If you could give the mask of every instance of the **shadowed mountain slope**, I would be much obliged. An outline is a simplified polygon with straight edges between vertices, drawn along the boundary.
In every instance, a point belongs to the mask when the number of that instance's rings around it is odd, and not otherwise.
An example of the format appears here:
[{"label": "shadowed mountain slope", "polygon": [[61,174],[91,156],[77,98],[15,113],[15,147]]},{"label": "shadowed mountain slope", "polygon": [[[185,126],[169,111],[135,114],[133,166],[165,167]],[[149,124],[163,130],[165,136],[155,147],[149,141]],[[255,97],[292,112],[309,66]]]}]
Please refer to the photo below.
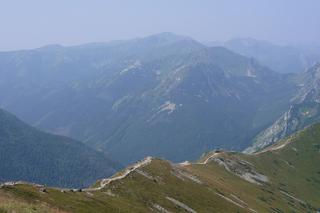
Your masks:
[{"label": "shadowed mountain slope", "polygon": [[54,135],[42,132],[34,128],[29,126],[7,112],[0,110],[0,176],[0,181],[16,181],[21,180],[54,186],[77,187],[83,187],[92,184],[96,179],[111,175],[120,167],[108,159],[105,155],[90,148],[79,142],[66,137]]}]

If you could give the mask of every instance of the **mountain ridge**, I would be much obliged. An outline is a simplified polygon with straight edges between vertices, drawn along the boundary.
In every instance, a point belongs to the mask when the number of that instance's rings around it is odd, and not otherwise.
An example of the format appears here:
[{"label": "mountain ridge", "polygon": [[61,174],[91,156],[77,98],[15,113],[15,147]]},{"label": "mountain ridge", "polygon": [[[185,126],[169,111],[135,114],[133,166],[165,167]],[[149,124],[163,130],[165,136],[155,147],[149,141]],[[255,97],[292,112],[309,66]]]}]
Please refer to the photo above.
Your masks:
[{"label": "mountain ridge", "polygon": [[[50,188],[43,186],[20,183],[13,184],[9,183],[0,186],[0,198],[5,200],[14,209],[23,207],[33,208],[36,213],[44,208],[49,212],[130,212],[205,212],[286,212],[290,211],[301,212],[315,212],[319,210],[319,168],[312,162],[320,160],[319,156],[320,146],[319,142],[320,134],[320,124],[316,124],[285,139],[262,152],[251,155],[233,152],[217,151],[208,152],[195,162],[185,162],[177,164],[161,159],[149,157],[129,167],[110,178],[99,181],[92,187],[85,189],[68,189]],[[8,208],[6,204],[0,204],[0,211]],[[36,198],[38,202],[33,202]]]},{"label": "mountain ridge", "polygon": [[[77,139],[96,149],[104,151],[114,159],[125,164],[136,161],[147,155],[154,155],[176,161],[195,159],[202,153],[215,148],[224,148],[240,150],[248,146],[251,139],[257,133],[273,122],[286,110],[296,87],[294,83],[287,81],[287,77],[259,64],[256,60],[234,53],[222,47],[208,48],[193,39],[168,34],[160,35],[120,42],[110,45],[94,45],[54,49],[49,51],[45,49],[0,54],[0,106],[14,113],[29,123],[43,130]],[[179,154],[172,151],[171,146],[179,150]],[[130,150],[137,150],[133,154]]]},{"label": "mountain ridge", "polygon": [[[319,52],[319,47],[313,44],[311,49],[308,45],[282,45],[274,44],[270,42],[256,39],[252,38],[236,38],[223,42],[217,43],[213,43],[213,45],[220,45],[225,47],[237,53],[241,54],[245,56],[254,58],[262,64],[267,66],[276,71],[282,73],[300,73],[306,71],[309,67],[313,66],[315,62],[319,60],[320,55]],[[212,46],[209,42],[207,46]]]}]

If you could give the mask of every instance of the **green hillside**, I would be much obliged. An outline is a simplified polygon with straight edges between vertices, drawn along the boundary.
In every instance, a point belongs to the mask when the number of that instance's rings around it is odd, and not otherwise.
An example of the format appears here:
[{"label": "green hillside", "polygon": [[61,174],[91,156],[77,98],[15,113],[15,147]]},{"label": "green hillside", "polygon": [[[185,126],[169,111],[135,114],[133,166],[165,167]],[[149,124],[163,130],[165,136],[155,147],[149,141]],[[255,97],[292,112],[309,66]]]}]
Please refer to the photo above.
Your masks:
[{"label": "green hillside", "polygon": [[320,160],[320,124],[317,124],[282,141],[271,147],[253,155],[248,155],[232,152],[213,151],[205,154],[199,161],[191,163],[186,162],[179,164],[173,164],[166,160],[147,158],[140,162],[115,175],[112,179],[105,179],[97,182],[92,188],[79,191],[74,191],[48,188],[45,192],[39,190],[43,187],[20,184],[9,186],[1,186],[0,195],[0,208],[4,212],[9,212],[15,209],[33,209],[30,211],[24,210],[20,212],[149,212],[205,212],[273,212],[277,213],[296,212],[315,212],[320,209],[320,172],[318,164]]}]

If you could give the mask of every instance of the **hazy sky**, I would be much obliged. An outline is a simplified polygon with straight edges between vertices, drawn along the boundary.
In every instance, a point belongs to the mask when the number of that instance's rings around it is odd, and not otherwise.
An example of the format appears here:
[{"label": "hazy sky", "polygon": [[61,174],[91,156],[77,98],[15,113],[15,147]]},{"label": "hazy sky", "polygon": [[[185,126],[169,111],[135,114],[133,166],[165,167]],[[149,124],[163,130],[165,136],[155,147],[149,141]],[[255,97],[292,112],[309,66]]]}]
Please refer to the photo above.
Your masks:
[{"label": "hazy sky", "polygon": [[309,43],[314,42],[319,43],[320,33],[320,0],[111,0],[0,0],[0,50],[31,48],[49,44],[60,44],[69,45],[92,42],[139,37],[160,32],[172,32],[190,36],[201,41],[225,40],[235,37],[251,37],[279,43]]}]

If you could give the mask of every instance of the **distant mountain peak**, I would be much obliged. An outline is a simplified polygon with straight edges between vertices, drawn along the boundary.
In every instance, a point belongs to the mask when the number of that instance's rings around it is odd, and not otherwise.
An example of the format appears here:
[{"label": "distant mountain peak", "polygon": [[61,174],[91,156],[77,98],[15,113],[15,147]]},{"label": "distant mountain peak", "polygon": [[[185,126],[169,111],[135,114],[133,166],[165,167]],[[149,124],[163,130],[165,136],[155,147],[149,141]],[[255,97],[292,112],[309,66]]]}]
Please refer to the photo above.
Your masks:
[{"label": "distant mountain peak", "polygon": [[243,55],[249,57],[253,57],[257,59],[261,64],[265,65],[278,72],[283,73],[294,73],[301,72],[313,65],[315,60],[319,60],[319,51],[311,51],[307,51],[302,48],[297,46],[285,45],[280,45],[269,42],[270,41],[259,40],[251,38],[237,38],[226,41],[224,44],[224,46],[235,52]]},{"label": "distant mountain peak", "polygon": [[203,45],[199,42],[198,42],[190,37],[179,35],[169,32],[164,32],[162,33],[154,34],[146,37],[140,38],[137,40],[149,43],[152,43],[154,46],[155,44],[162,45],[169,45],[175,43],[183,42],[187,42],[198,45],[198,46],[202,46]]},{"label": "distant mountain peak", "polygon": [[227,41],[227,43],[233,43],[231,42],[239,43],[243,45],[254,45],[258,43],[266,43],[270,44],[269,42],[255,39],[256,38],[248,37],[244,37],[240,38],[234,38]]},{"label": "distant mountain peak", "polygon": [[48,44],[50,45],[46,45],[39,48],[37,49],[46,50],[55,50],[63,48],[63,46],[59,44]]},{"label": "distant mountain peak", "polygon": [[164,32],[160,33],[154,34],[143,38],[156,39],[162,39],[168,41],[187,40],[185,39],[190,40],[194,40],[190,37],[181,35],[170,32]]}]

